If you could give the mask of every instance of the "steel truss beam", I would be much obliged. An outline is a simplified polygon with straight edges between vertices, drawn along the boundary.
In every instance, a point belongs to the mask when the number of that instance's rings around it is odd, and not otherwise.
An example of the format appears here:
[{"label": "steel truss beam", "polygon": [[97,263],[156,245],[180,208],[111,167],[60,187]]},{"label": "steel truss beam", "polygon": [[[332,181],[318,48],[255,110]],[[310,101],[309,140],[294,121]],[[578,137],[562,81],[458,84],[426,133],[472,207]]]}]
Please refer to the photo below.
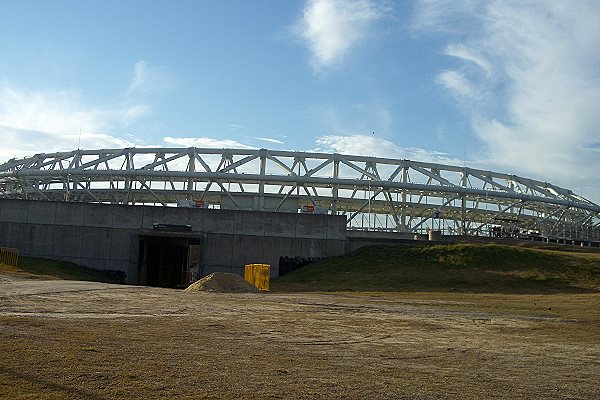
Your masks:
[{"label": "steel truss beam", "polygon": [[0,198],[15,198],[137,204],[174,205],[181,200],[203,200],[211,207],[287,212],[296,212],[306,205],[318,206],[318,210],[347,215],[349,228],[420,233],[437,226],[451,233],[472,234],[491,234],[499,230],[513,234],[527,232],[573,240],[600,240],[600,206],[568,190],[549,183],[512,175],[464,167],[404,160],[335,154],[280,151],[260,149],[147,148],[76,150],[68,152],[41,154],[22,159],[13,159],[0,166]]}]

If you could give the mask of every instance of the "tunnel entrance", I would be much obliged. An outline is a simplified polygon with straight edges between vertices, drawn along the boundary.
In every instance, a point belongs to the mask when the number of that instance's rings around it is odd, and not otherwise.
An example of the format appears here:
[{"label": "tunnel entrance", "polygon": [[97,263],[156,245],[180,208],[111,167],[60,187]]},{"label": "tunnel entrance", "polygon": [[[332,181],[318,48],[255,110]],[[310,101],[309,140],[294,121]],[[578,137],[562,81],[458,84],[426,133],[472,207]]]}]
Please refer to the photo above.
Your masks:
[{"label": "tunnel entrance", "polygon": [[156,236],[140,236],[139,257],[138,267],[139,277],[138,283],[142,285],[171,288],[181,288],[187,286],[201,275],[201,242],[200,238],[180,237],[158,235]]}]

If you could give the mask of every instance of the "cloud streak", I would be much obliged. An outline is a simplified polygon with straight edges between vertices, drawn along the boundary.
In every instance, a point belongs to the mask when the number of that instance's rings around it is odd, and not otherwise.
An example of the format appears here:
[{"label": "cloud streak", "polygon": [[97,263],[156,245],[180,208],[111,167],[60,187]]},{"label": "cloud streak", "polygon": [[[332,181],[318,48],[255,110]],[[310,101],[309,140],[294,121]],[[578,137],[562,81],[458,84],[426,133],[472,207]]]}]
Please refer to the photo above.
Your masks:
[{"label": "cloud streak", "polygon": [[127,107],[123,114],[124,122],[126,126],[131,124],[140,118],[147,115],[151,112],[151,107],[144,105],[138,104]]},{"label": "cloud streak", "polygon": [[413,160],[446,164],[460,165],[462,161],[450,157],[445,153],[418,148],[410,147],[401,147],[390,141],[376,137],[373,135],[327,135],[316,138],[315,142],[319,147],[314,151],[327,152],[334,152],[342,154],[355,155],[366,155],[376,157],[399,159],[409,159]]},{"label": "cloud streak", "polygon": [[370,0],[307,0],[301,20],[297,24],[295,28],[296,33],[309,49],[311,53],[311,65],[315,71],[320,71],[341,61],[362,41],[368,36],[368,32],[375,22],[384,15],[384,8],[379,4]]},{"label": "cloud streak", "polygon": [[132,96],[136,94],[145,94],[170,88],[172,85],[172,79],[168,72],[162,67],[150,64],[143,60],[139,60],[134,66],[134,71],[126,93],[127,96]]},{"label": "cloud streak", "polygon": [[209,148],[219,148],[253,149],[253,147],[231,139],[218,139],[206,137],[188,137],[184,138],[170,137],[164,137],[163,141],[169,145],[188,147]]},{"label": "cloud streak", "polygon": [[[453,95],[457,106],[469,117],[476,136],[487,148],[487,162],[500,168],[534,176],[571,187],[591,190],[599,185],[596,172],[600,167],[598,151],[589,145],[600,141],[600,79],[597,68],[600,63],[600,9],[595,1],[553,2],[512,2],[508,1],[468,2],[460,6],[461,2],[428,0],[419,2],[416,8],[415,25],[421,33],[444,35],[451,43],[446,46],[444,53],[463,63],[455,69],[441,71],[435,81]],[[594,195],[600,199],[600,190],[596,189]],[[460,21],[453,28],[451,21]]]},{"label": "cloud streak", "polygon": [[255,139],[262,141],[271,143],[280,145],[283,144],[284,144],[284,142],[280,140],[272,138],[260,137],[256,137]]},{"label": "cloud streak", "polygon": [[446,55],[454,57],[464,61],[467,61],[472,63],[479,67],[485,74],[488,77],[490,77],[492,72],[492,68],[489,62],[479,54],[476,53],[463,44],[453,44],[447,46],[443,53]]},{"label": "cloud streak", "polygon": [[134,74],[128,89],[128,93],[133,93],[137,89],[141,87],[146,81],[148,77],[147,65],[145,61],[140,61],[135,64],[134,69]]},{"label": "cloud streak", "polygon": [[461,73],[457,71],[453,70],[447,70],[440,73],[437,77],[436,82],[452,92],[452,94],[461,99],[468,97],[474,97],[476,91],[470,81]]}]

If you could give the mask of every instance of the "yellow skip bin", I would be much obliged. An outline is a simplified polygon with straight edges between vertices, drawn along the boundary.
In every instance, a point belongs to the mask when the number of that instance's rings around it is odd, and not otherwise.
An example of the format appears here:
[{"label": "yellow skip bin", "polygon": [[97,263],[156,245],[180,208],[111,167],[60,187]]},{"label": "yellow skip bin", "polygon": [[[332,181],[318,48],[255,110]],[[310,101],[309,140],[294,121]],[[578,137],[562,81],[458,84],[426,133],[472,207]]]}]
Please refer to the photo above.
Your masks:
[{"label": "yellow skip bin", "polygon": [[262,291],[269,291],[270,285],[270,264],[246,264],[244,272],[244,279],[255,286]]}]

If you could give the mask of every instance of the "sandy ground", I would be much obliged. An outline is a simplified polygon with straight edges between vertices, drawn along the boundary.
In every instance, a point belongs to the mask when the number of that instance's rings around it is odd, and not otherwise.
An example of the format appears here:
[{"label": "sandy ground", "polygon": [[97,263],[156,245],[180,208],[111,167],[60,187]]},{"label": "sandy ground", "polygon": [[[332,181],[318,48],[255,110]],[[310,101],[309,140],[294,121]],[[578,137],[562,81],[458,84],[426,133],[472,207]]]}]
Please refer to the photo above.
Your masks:
[{"label": "sandy ground", "polygon": [[364,293],[236,294],[188,293],[174,290],[80,282],[0,279],[0,399],[106,399],[288,398],[506,399],[600,399],[600,294],[539,295],[484,295],[449,293]]}]

